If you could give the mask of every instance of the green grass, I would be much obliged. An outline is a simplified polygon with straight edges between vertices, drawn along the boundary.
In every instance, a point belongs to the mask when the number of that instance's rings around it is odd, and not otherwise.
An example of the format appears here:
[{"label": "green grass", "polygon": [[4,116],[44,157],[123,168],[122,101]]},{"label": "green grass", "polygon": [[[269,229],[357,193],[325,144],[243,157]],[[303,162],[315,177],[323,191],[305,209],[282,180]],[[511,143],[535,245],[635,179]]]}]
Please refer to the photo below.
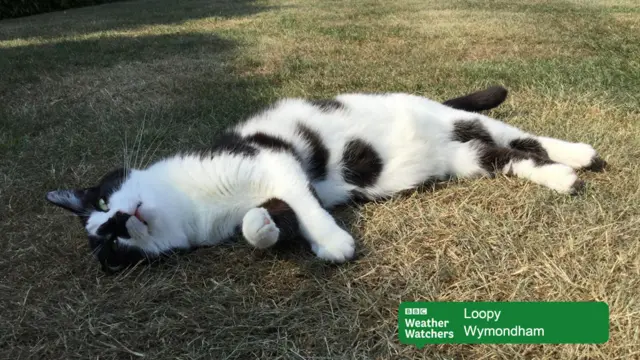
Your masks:
[{"label": "green grass", "polygon": [[[640,187],[640,96],[640,6],[634,1],[368,1],[203,1],[139,0],[0,21],[0,230],[3,235],[0,262],[0,352],[8,358],[165,358],[251,358],[470,359],[628,359],[640,357]],[[336,215],[356,234],[359,260],[340,266],[324,265],[305,252],[257,252],[241,241],[198,251],[154,268],[140,268],[115,277],[104,276],[89,254],[84,233],[76,220],[44,202],[44,193],[52,189],[87,185],[123,161],[125,145],[131,153],[137,135],[147,160],[209,143],[215,132],[283,96],[325,97],[341,92],[409,92],[442,99],[499,83],[511,90],[508,101],[490,114],[531,132],[593,144],[611,165],[606,173],[582,175],[588,183],[586,195],[570,198],[512,177],[467,181],[377,204],[339,210]],[[605,300],[611,308],[611,339],[603,345],[430,346],[420,350],[398,343],[395,312],[401,300],[471,301],[476,300]]]}]

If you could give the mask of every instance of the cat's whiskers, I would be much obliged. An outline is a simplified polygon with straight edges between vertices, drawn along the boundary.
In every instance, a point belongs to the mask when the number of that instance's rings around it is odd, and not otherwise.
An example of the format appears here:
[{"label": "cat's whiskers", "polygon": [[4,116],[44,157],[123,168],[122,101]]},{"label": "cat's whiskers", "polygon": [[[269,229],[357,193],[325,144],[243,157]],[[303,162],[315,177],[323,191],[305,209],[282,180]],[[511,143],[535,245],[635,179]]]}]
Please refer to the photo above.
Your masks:
[{"label": "cat's whiskers", "polygon": [[134,144],[135,150],[135,157],[133,165],[133,168],[138,168],[138,158],[140,151],[142,140],[143,134],[144,134],[146,119],[146,112],[144,118],[143,116],[142,125],[136,137],[136,143]]},{"label": "cat's whiskers", "polygon": [[99,245],[88,254],[91,256],[97,256],[98,252],[99,254],[103,247],[103,244],[101,244]]},{"label": "cat's whiskers", "polygon": [[[157,151],[160,147],[164,141],[163,137],[158,144],[157,144],[152,152],[148,158],[147,159],[147,155],[149,151],[154,145],[158,139],[162,137],[166,134],[168,127],[166,127],[164,132],[160,133],[156,135],[147,149],[143,155],[141,161],[140,160],[141,165],[140,169],[142,169],[146,168],[153,159]],[[144,162],[146,158],[147,160],[148,161]]]},{"label": "cat's whiskers", "polygon": [[125,182],[128,177],[129,168],[130,164],[130,160],[128,154],[128,148],[127,133],[126,130],[124,134],[123,149],[123,167],[125,171]]}]

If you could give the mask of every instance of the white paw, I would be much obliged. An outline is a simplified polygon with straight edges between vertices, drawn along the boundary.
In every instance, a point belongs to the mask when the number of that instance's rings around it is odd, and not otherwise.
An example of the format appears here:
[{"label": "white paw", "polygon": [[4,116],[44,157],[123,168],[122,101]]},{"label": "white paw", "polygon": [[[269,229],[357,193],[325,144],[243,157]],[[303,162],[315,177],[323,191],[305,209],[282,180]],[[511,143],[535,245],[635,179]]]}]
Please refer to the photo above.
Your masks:
[{"label": "white paw", "polygon": [[267,248],[275,244],[278,239],[280,231],[275,224],[269,215],[266,209],[262,208],[253,208],[246,213],[243,219],[242,226],[242,232],[246,240],[257,248],[262,249]]},{"label": "white paw", "polygon": [[354,238],[347,232],[336,226],[336,229],[328,233],[317,241],[311,242],[312,250],[319,258],[334,262],[344,262],[353,258],[355,250]]},{"label": "white paw", "polygon": [[141,239],[149,235],[149,229],[147,225],[146,225],[135,217],[131,216],[127,221],[125,225],[131,237],[135,239]]},{"label": "white paw", "polygon": [[550,158],[554,161],[567,165],[575,169],[579,169],[589,166],[597,154],[596,150],[590,145],[583,143],[573,143],[551,138],[540,138],[541,143],[548,153]]},{"label": "white paw", "polygon": [[577,169],[589,166],[594,158],[598,155],[596,151],[592,146],[582,143],[575,143],[570,145],[563,156],[564,160],[565,159],[564,163],[576,169]]},{"label": "white paw", "polygon": [[549,165],[544,165],[537,168],[534,180],[550,188],[562,193],[574,193],[580,190],[579,188],[583,185],[572,167],[562,164],[553,164]]}]

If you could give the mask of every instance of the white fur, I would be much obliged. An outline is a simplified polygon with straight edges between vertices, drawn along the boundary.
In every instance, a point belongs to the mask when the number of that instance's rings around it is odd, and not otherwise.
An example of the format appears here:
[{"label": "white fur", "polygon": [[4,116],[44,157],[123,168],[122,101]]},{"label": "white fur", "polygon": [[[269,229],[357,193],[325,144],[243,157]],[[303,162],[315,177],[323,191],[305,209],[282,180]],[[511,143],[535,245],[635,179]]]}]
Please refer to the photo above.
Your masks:
[{"label": "white fur", "polygon": [[596,155],[597,155],[595,149],[590,145],[582,143],[572,143],[548,137],[537,137],[538,140],[546,150],[552,160],[570,166],[575,169],[579,169],[588,166]]},{"label": "white fur", "polygon": [[[355,250],[353,238],[339,226],[325,209],[348,201],[351,191],[356,189],[370,199],[392,195],[434,178],[444,179],[449,175],[467,177],[486,173],[478,163],[478,150],[472,144],[450,141],[455,121],[479,119],[498,145],[507,146],[512,139],[530,137],[537,138],[553,160],[567,165],[555,164],[538,167],[530,160],[509,163],[508,167],[517,175],[562,192],[569,192],[577,178],[571,167],[586,166],[596,153],[590,146],[535,136],[483,115],[453,109],[423,97],[404,94],[369,95],[365,94],[346,94],[336,97],[346,108],[335,111],[322,111],[302,99],[289,99],[278,102],[272,109],[238,125],[236,129],[241,135],[246,136],[260,132],[283,138],[292,143],[296,151],[304,157],[310,153],[309,145],[295,133],[299,122],[317,132],[330,153],[326,178],[312,183],[322,203],[318,203],[308,189],[309,181],[305,173],[306,167],[288,153],[263,149],[253,158],[231,154],[222,154],[211,157],[196,155],[179,155],[162,160],[143,170],[134,170],[119,190],[108,199],[110,211],[92,213],[85,228],[92,234],[118,210],[133,214],[137,206],[148,227],[133,217],[125,224],[133,238],[119,241],[139,247],[152,254],[170,249],[215,244],[231,236],[239,224],[248,242],[259,248],[269,247],[277,241],[279,231],[265,209],[255,208],[270,198],[278,198],[286,202],[297,214],[301,233],[310,243],[315,254],[322,259],[340,262],[352,258]],[[345,145],[351,138],[358,138],[370,143],[385,164],[374,186],[360,189],[342,179],[342,156]]]},{"label": "white fur", "polygon": [[517,176],[528,179],[535,183],[543,185],[562,193],[570,193],[574,191],[573,186],[576,182],[578,178],[573,169],[569,166],[558,163],[540,166],[536,166],[532,160],[524,160],[512,163],[510,167],[511,171]]},{"label": "white fur", "polygon": [[245,215],[242,222],[242,232],[246,240],[257,248],[262,249],[268,248],[277,242],[280,231],[275,225],[273,221],[269,215],[267,210],[263,208],[252,208]]}]

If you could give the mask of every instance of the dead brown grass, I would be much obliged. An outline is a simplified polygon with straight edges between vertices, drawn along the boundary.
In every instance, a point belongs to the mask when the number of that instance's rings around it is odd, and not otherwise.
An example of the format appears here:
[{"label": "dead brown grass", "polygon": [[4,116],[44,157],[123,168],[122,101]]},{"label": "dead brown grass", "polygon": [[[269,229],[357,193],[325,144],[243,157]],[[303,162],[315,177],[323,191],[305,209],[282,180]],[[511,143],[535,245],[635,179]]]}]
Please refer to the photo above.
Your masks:
[{"label": "dead brown grass", "polygon": [[[341,2],[194,0],[177,2],[140,0],[0,22],[0,90],[0,223],[3,245],[0,261],[0,352],[3,358],[42,358],[271,359],[640,359],[640,205],[640,120],[637,90],[640,86],[638,7],[633,1],[453,1]],[[53,188],[85,185],[121,162],[126,138],[129,150],[136,134],[142,134],[142,148],[152,160],[175,151],[206,144],[215,132],[281,96],[330,96],[343,91],[407,91],[441,99],[491,84],[502,83],[512,91],[508,101],[491,114],[532,132],[593,144],[612,165],[607,173],[582,175],[589,184],[585,195],[571,199],[526,182],[506,177],[459,182],[411,193],[390,201],[336,210],[336,216],[357,235],[358,260],[341,266],[326,266],[304,251],[258,252],[239,241],[177,258],[156,267],[141,267],[114,277],[105,276],[88,254],[85,236],[75,220],[44,204],[43,194]],[[416,300],[452,301],[573,300],[605,300],[611,308],[611,339],[603,345],[439,345],[418,349],[397,342],[397,309],[400,302]]]}]

